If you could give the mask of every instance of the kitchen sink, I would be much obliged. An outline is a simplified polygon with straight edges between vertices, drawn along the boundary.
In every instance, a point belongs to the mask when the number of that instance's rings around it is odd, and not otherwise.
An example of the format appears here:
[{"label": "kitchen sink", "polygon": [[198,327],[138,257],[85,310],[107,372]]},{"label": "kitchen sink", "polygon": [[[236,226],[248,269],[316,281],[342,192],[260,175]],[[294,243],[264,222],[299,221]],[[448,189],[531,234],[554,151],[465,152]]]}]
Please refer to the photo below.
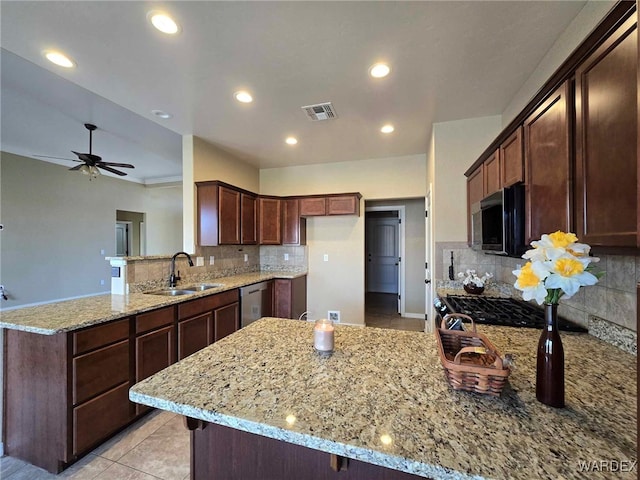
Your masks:
[{"label": "kitchen sink", "polygon": [[188,289],[167,288],[167,289],[157,290],[143,293],[153,295],[172,296],[177,296],[191,294],[195,293],[196,289]]},{"label": "kitchen sink", "polygon": [[221,283],[204,283],[200,284],[183,287],[184,290],[199,291],[203,291],[215,288],[223,287],[225,285]]}]

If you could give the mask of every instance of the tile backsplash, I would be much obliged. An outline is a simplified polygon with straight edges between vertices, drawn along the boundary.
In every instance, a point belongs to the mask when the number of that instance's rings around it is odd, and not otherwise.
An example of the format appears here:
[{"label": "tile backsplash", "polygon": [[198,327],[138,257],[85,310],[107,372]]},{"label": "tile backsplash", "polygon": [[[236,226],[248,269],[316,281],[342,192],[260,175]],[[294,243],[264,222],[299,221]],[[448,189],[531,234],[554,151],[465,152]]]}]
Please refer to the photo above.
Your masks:
[{"label": "tile backsplash", "polygon": [[[308,263],[307,247],[303,246],[299,247],[244,245],[232,246],[198,247],[196,253],[191,256],[195,265],[197,257],[203,257],[205,265],[189,267],[187,259],[183,256],[176,257],[175,267],[176,273],[180,272],[181,279],[177,284],[185,284],[210,281],[216,278],[257,271],[280,271],[293,272],[306,271]],[[171,256],[151,256],[149,257],[131,257],[127,258],[126,274],[130,292],[140,292],[168,286],[171,264]],[[210,263],[213,256],[213,264]]]},{"label": "tile backsplash", "polygon": [[[628,256],[602,255],[597,267],[606,273],[595,286],[584,287],[570,299],[560,299],[559,314],[587,328],[595,320],[602,319],[637,333],[637,295],[636,286],[640,279],[640,257]],[[515,277],[512,272],[517,266],[525,263],[524,259],[490,255],[470,249],[465,242],[437,242],[434,254],[436,280],[448,281],[451,252],[454,256],[454,264],[455,280],[458,281],[457,273],[473,268],[480,275],[488,272],[494,275],[494,280],[511,286],[514,297],[519,297],[520,293],[513,288]]]}]

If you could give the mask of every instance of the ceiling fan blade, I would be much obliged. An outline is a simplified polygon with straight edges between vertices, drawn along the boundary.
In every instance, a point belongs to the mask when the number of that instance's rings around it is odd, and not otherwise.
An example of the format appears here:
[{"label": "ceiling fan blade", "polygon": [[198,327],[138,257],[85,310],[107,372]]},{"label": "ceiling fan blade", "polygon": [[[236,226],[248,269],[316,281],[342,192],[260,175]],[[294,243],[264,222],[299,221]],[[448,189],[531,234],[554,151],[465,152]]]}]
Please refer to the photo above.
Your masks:
[{"label": "ceiling fan blade", "polygon": [[103,166],[102,161],[100,164],[96,165],[97,167],[105,170],[118,175],[121,176],[126,176],[127,174],[114,169],[104,165]]},{"label": "ceiling fan blade", "polygon": [[107,162],[103,162],[101,161],[96,163],[96,166],[112,166],[126,168],[135,168],[134,166],[130,164],[119,163]]},{"label": "ceiling fan blade", "polygon": [[85,164],[83,163],[81,164],[80,164],[71,168],[69,168],[69,170],[74,171],[76,171],[83,167]]},{"label": "ceiling fan blade", "polygon": [[79,157],[79,159],[90,164],[96,164],[94,163],[99,162],[103,159],[100,156],[94,155],[90,153],[81,153],[73,151],[71,152],[75,154]]},{"label": "ceiling fan blade", "polygon": [[79,162],[82,160],[68,158],[52,156],[42,155],[40,155],[35,154],[32,156],[42,158],[47,158],[63,160]]}]

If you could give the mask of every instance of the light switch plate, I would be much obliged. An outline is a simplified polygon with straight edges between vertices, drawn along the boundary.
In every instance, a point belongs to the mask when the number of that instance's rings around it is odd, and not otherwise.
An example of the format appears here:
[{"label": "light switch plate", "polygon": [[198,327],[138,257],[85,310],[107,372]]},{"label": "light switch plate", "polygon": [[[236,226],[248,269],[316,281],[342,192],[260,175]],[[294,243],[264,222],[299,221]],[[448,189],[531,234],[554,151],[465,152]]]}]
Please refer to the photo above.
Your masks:
[{"label": "light switch plate", "polygon": [[214,263],[215,259],[213,255],[209,257],[209,263],[210,265],[214,265]]},{"label": "light switch plate", "polygon": [[289,260],[289,255],[288,253],[284,253],[284,260],[287,261]]},{"label": "light switch plate", "polygon": [[204,257],[196,257],[196,266],[204,266]]},{"label": "light switch plate", "polygon": [[329,260],[329,256],[328,254],[324,254],[323,257],[323,261],[328,262]]}]

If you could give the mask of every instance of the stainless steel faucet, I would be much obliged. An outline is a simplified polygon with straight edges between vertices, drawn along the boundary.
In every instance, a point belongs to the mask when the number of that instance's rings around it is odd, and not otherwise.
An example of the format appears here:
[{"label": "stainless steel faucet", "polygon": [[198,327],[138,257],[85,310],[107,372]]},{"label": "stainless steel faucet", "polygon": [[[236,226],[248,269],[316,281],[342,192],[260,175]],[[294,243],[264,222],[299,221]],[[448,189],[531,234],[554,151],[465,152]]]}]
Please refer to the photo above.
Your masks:
[{"label": "stainless steel faucet", "polygon": [[188,260],[189,266],[193,267],[194,265],[190,255],[185,252],[180,251],[182,252],[178,252],[172,256],[171,265],[171,271],[169,279],[169,285],[171,288],[176,287],[177,280],[180,280],[179,271],[177,276],[175,273],[175,261],[177,256],[182,255],[186,256]]}]

